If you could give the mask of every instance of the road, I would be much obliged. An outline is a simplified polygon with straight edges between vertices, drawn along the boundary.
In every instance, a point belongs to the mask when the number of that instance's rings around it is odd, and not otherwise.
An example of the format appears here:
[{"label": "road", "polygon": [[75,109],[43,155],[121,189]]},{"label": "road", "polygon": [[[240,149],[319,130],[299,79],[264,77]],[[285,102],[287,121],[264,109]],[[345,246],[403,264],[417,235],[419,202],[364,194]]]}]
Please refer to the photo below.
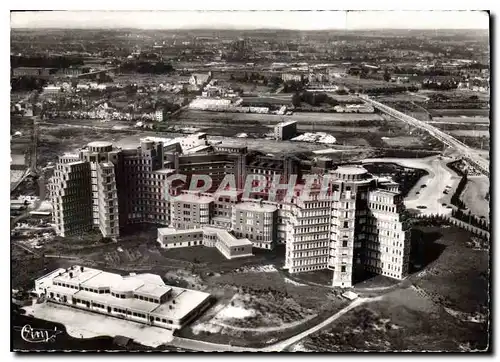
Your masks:
[{"label": "road", "polygon": [[[360,161],[363,163],[382,162],[380,163],[393,163],[398,164],[404,167],[415,168],[426,170],[429,174],[420,179],[408,194],[404,201],[405,205],[408,209],[417,209],[424,215],[439,214],[445,215],[450,214],[452,210],[441,204],[444,203],[449,204],[453,193],[460,180],[459,176],[445,165],[452,159],[441,159],[438,155],[425,158],[417,159],[393,158],[375,158],[367,159]],[[448,195],[442,192],[449,186]],[[425,206],[425,209],[418,208],[418,206]],[[425,184],[425,187],[420,187]]]},{"label": "road", "polygon": [[489,167],[490,169],[489,161],[482,157],[480,152],[469,147],[452,136],[427,123],[407,115],[388,106],[369,98],[367,95],[360,95],[359,97],[372,105],[381,111],[395,118],[405,122],[413,126],[427,131],[428,133],[442,142],[458,151],[460,155],[481,172],[487,176],[489,176]]}]

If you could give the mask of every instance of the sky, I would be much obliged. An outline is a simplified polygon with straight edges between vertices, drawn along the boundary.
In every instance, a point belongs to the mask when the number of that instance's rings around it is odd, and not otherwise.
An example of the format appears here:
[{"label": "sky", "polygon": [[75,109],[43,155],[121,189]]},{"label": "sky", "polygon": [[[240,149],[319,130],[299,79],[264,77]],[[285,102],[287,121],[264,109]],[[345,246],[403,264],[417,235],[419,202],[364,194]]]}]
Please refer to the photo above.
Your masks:
[{"label": "sky", "polygon": [[28,12],[11,12],[11,28],[130,28],[153,29],[185,29],[194,28],[243,29],[272,28],[306,30],[341,29],[458,29],[488,29],[489,25],[488,13],[476,11],[324,11],[186,11],[32,11]]}]

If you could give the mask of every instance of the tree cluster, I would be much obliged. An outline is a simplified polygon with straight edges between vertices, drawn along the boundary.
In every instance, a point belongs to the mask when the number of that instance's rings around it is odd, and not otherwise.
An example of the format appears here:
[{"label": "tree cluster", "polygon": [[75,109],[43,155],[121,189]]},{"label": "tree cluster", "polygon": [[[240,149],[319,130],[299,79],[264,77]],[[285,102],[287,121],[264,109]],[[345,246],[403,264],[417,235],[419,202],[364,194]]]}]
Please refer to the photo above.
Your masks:
[{"label": "tree cluster", "polygon": [[327,104],[333,107],[339,104],[339,102],[324,93],[318,93],[305,91],[303,92],[296,92],[292,97],[292,104],[296,107],[300,107],[302,102],[306,103],[312,106],[320,106],[324,104]]},{"label": "tree cluster", "polygon": [[23,76],[21,77],[11,78],[11,89],[13,92],[20,91],[31,91],[36,90],[41,91],[43,87],[47,84],[47,80],[39,78],[27,76]]},{"label": "tree cluster", "polygon": [[124,63],[120,67],[122,71],[129,72],[134,72],[144,74],[164,74],[172,72],[174,69],[171,64],[162,62],[133,61],[128,62]]},{"label": "tree cluster", "polygon": [[461,179],[454,193],[451,198],[451,203],[460,209],[465,209],[466,207],[464,203],[460,198],[460,196],[465,188],[465,187],[467,183],[467,174],[464,174]]},{"label": "tree cluster", "polygon": [[460,209],[457,209],[452,211],[452,217],[456,218],[469,224],[476,227],[486,231],[489,231],[489,226],[486,220],[475,215],[472,215],[470,209],[467,213]]},{"label": "tree cluster", "polygon": [[55,56],[57,57],[35,56],[23,56],[11,55],[11,68],[22,67],[31,67],[54,68],[68,68],[71,66],[80,66],[84,64],[83,59],[79,57]]}]

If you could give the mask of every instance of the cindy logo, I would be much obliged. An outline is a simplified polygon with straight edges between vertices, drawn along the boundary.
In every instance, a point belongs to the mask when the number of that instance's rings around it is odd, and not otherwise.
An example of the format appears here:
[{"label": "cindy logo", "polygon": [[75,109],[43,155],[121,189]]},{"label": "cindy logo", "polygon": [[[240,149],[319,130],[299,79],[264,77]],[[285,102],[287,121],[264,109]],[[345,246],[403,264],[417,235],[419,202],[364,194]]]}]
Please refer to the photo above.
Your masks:
[{"label": "cindy logo", "polygon": [[20,331],[22,339],[27,342],[34,343],[42,343],[55,342],[55,337],[59,334],[63,332],[59,330],[55,326],[54,329],[40,329],[31,327],[29,324],[22,327],[14,327],[15,330]]}]

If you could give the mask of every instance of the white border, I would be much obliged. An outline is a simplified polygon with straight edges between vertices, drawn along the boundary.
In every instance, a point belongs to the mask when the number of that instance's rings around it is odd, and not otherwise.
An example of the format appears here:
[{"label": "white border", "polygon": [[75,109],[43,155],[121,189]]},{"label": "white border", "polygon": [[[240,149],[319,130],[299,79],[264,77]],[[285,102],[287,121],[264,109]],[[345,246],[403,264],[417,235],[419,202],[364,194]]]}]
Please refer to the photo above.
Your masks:
[{"label": "white border", "polygon": [[[5,2],[1,4],[16,9],[54,9],[95,10],[151,10],[155,9],[172,10],[274,10],[282,9],[287,10],[297,9],[304,10],[330,9],[335,10],[392,10],[396,9],[415,10],[449,10],[453,9],[484,10],[491,10],[494,15],[498,14],[498,6],[499,2],[478,0],[430,1],[426,0],[410,1],[393,0],[389,1],[368,1],[354,0],[339,2],[334,2],[326,0],[317,0],[313,2],[293,2],[289,0],[270,1],[266,0],[254,0],[250,2],[224,1],[220,0],[204,1],[186,0],[177,2],[165,1],[138,1],[130,2],[120,1],[104,3],[98,0],[87,0],[83,2],[55,1],[54,0],[41,2],[32,0],[10,3]],[[10,126],[9,115],[10,92],[8,75],[10,46],[10,17],[7,9],[1,12],[2,26],[0,39],[3,47],[2,65],[0,74],[3,100],[1,104],[5,118],[4,123]],[[4,311],[10,310],[10,282],[6,265],[10,265],[9,230],[7,214],[1,220],[5,237],[4,241],[1,245],[6,269],[1,280],[2,290],[5,294],[1,300]],[[8,138],[8,132],[1,132],[5,139],[0,144],[2,157],[0,159],[3,169],[7,170],[10,162],[10,148]],[[10,348],[10,323],[4,321],[2,335],[5,345],[2,351],[9,353],[1,360],[10,360],[14,358],[14,354],[8,352]],[[8,185],[7,176],[0,180],[4,186],[3,200],[2,204],[6,212],[9,201],[6,190]],[[158,357],[177,360],[177,359],[195,358],[194,354],[189,356],[167,354]],[[325,355],[321,358],[333,358],[343,360],[347,357],[352,358],[364,358],[360,356],[347,356]],[[499,147],[495,147],[495,162],[492,168],[496,170],[499,157],[498,152]],[[62,358],[83,359],[85,355],[66,355]],[[494,201],[496,204],[498,191],[498,178],[495,183]],[[272,355],[271,358],[289,358],[291,355]],[[496,93],[492,101],[492,107],[498,106]],[[498,140],[497,134],[500,126],[496,125],[493,137]],[[492,88],[497,89],[497,76],[495,68],[495,78]],[[496,326],[498,310],[495,310],[493,326]],[[429,359],[434,359],[438,356],[420,356]],[[308,358],[311,356],[302,354],[297,358]],[[144,358],[144,355],[136,355],[134,359]],[[497,330],[494,337],[496,342],[499,334]],[[92,356],[98,359],[110,356]],[[232,354],[231,358],[238,358],[238,354]],[[258,354],[246,357],[259,358]],[[498,39],[494,37],[496,47]],[[375,358],[374,354],[366,357]],[[496,68],[497,60],[492,66]],[[498,273],[498,265],[494,270]],[[498,254],[497,246],[494,253]],[[384,354],[377,357],[385,358]],[[479,358],[470,355],[466,357]],[[493,343],[494,348],[499,344]],[[495,274],[492,279],[497,279]],[[499,217],[497,212],[495,218]]]}]

